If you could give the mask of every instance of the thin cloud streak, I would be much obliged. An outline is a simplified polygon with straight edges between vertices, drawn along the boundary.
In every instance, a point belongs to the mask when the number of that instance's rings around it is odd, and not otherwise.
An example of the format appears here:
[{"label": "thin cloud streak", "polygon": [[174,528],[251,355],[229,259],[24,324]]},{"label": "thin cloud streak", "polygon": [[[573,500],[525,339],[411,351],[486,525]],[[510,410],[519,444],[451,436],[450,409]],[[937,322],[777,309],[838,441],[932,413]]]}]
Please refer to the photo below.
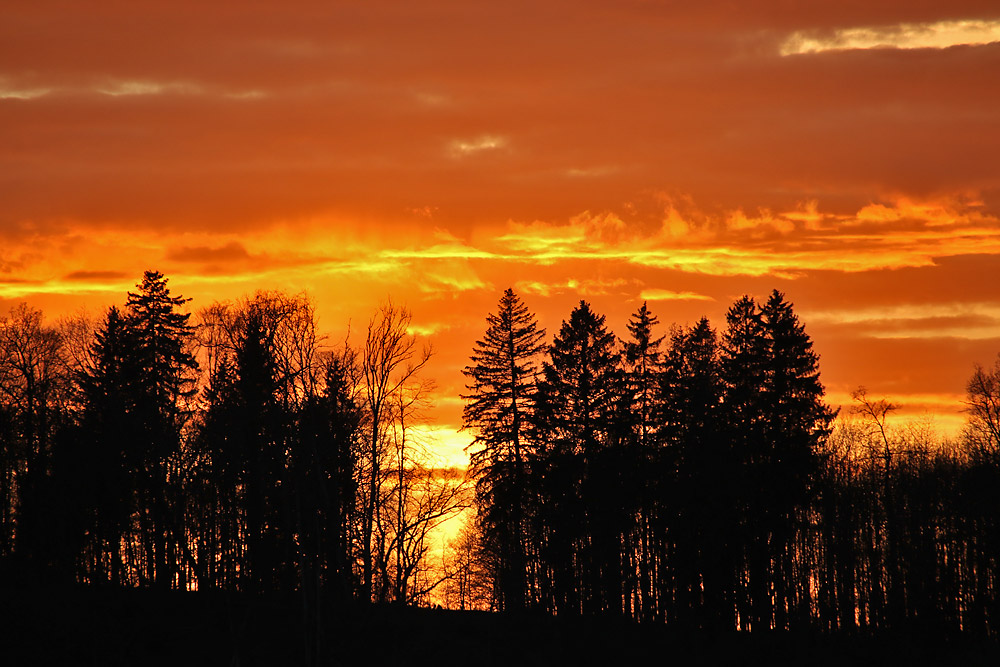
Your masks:
[{"label": "thin cloud streak", "polygon": [[957,46],[983,45],[1000,42],[1000,20],[956,20],[917,24],[907,23],[889,26],[846,28],[837,29],[830,35],[816,35],[806,31],[797,32],[788,37],[780,47],[781,56],[786,56],[844,50],[858,50],[880,48],[919,49],[941,49]]}]

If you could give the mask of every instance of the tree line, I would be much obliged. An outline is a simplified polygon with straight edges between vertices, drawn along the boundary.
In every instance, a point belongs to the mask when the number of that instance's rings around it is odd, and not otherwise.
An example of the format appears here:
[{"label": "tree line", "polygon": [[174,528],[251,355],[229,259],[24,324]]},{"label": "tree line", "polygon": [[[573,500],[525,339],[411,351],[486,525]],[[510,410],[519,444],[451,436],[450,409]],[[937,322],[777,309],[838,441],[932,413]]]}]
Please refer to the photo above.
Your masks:
[{"label": "tree line", "polygon": [[[269,291],[207,306],[192,316],[161,273],[149,270],[121,307],[111,307],[97,319],[77,315],[46,325],[41,312],[21,303],[0,320],[0,581],[32,580],[97,587],[301,593],[305,617],[318,622],[322,599],[425,604],[445,600],[452,606],[619,617],[689,628],[876,631],[911,627],[997,635],[1000,525],[1000,368],[976,368],[968,387],[968,425],[960,438],[940,444],[927,430],[892,426],[893,405],[857,390],[854,405],[838,418],[825,403],[817,355],[791,304],[776,290],[763,303],[746,296],[731,305],[720,333],[706,319],[659,334],[657,318],[644,303],[628,321],[628,335],[620,340],[583,300],[548,342],[535,317],[512,290],[505,291],[470,359],[463,421],[474,439],[468,472],[437,468],[420,430],[433,385],[423,372],[433,352],[410,333],[410,312],[387,301],[370,318],[361,343],[332,345],[321,333],[309,298]],[[434,530],[474,504],[474,518],[454,538],[442,567],[431,549]]]},{"label": "tree line", "polygon": [[556,614],[597,614],[707,629],[815,629],[852,632],[907,629],[998,634],[997,582],[1000,568],[1000,369],[977,368],[968,386],[969,421],[961,439],[942,443],[920,428],[894,429],[886,421],[894,406],[857,390],[854,405],[840,417],[824,403],[817,353],[790,303],[776,290],[763,303],[744,296],[729,307],[724,331],[718,333],[707,319],[657,335],[657,318],[644,303],[628,322],[628,337],[619,340],[587,302],[581,301],[548,344],[536,318],[512,290],[505,291],[464,371],[468,379],[464,421],[475,437],[471,457],[478,513],[455,547],[463,582],[461,603],[511,610],[539,610]]},{"label": "tree line", "polygon": [[81,314],[47,326],[40,311],[21,303],[0,321],[0,576],[4,581],[29,580],[107,587],[242,591],[253,594],[299,590],[307,607],[328,599],[423,603],[444,578],[430,556],[432,530],[470,503],[462,472],[435,468],[418,431],[431,386],[421,373],[432,353],[410,333],[410,311],[387,302],[372,315],[362,345],[330,345],[318,330],[313,304],[306,296],[267,291],[202,309],[195,319],[183,310],[188,299],[172,295],[163,274],[149,270],[121,307],[110,307],[97,322]]}]

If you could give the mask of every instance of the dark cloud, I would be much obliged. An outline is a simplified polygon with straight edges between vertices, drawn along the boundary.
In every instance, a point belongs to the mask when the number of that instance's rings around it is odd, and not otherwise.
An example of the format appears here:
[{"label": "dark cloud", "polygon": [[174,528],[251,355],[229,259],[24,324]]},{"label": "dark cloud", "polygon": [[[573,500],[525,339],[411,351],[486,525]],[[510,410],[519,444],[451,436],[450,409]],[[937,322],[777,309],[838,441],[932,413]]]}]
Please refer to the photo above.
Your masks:
[{"label": "dark cloud", "polygon": [[129,274],[118,271],[96,270],[78,270],[70,273],[64,276],[62,280],[71,281],[94,281],[117,280],[127,278]]},{"label": "dark cloud", "polygon": [[252,257],[241,243],[231,242],[219,247],[196,246],[175,248],[168,250],[166,259],[179,262],[187,262],[206,263],[244,261]]}]

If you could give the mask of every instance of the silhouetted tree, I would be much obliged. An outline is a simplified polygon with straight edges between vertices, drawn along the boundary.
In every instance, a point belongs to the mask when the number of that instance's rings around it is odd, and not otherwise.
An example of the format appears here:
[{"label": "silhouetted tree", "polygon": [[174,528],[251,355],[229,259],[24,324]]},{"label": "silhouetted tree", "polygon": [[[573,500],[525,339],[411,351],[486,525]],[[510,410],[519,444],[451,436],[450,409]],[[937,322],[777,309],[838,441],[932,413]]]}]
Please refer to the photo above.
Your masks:
[{"label": "silhouetted tree", "polygon": [[494,556],[495,551],[482,548],[479,543],[481,538],[480,523],[474,516],[467,516],[456,534],[448,543],[448,551],[445,557],[444,568],[447,580],[444,586],[444,595],[447,606],[454,609],[495,610],[497,606],[494,593],[496,588],[493,584],[499,566],[488,561]]},{"label": "silhouetted tree", "polygon": [[358,504],[361,522],[358,539],[361,565],[361,599],[376,601],[405,601],[418,593],[409,588],[420,568],[425,554],[425,529],[461,508],[461,485],[435,476],[433,470],[422,470],[414,454],[413,426],[419,418],[430,385],[419,376],[433,354],[430,346],[418,349],[416,336],[410,333],[411,312],[387,302],[381,306],[369,322],[365,343],[360,354],[362,392],[361,399],[367,433],[364,440],[364,450],[358,458]]},{"label": "silhouetted tree", "polygon": [[974,371],[967,384],[967,397],[966,402],[968,418],[964,434],[964,439],[978,457],[1000,461],[1000,357],[999,355],[992,370],[988,370],[977,364]]},{"label": "silhouetted tree", "polygon": [[528,537],[525,532],[529,498],[527,460],[532,454],[527,434],[537,372],[536,360],[543,348],[544,330],[539,329],[535,318],[512,289],[507,289],[499,301],[496,314],[487,315],[488,326],[483,338],[475,343],[470,365],[462,370],[470,382],[463,414],[464,427],[474,430],[473,446],[479,447],[470,454],[471,471],[476,478],[476,493],[483,538],[480,545],[489,552],[488,561],[498,567],[494,575],[498,582],[497,601],[501,609],[518,610],[524,608],[528,589],[526,556]]},{"label": "silhouetted tree", "polygon": [[619,430],[616,421],[624,384],[614,335],[605,326],[605,318],[594,313],[583,300],[562,325],[550,348],[550,362],[543,363],[543,374],[537,388],[535,416],[536,437],[544,448],[540,453],[541,501],[545,509],[543,541],[549,552],[548,559],[552,567],[552,606],[572,613],[621,609],[619,549],[622,511],[621,498],[610,495],[619,485],[620,464],[611,461],[620,454],[611,447]]},{"label": "silhouetted tree", "polygon": [[209,352],[209,364],[212,374],[202,438],[220,487],[218,501],[226,507],[226,524],[218,526],[227,556],[223,568],[226,580],[238,572],[239,586],[253,590],[268,590],[295,587],[303,572],[301,545],[303,497],[294,487],[317,465],[315,438],[324,436],[311,431],[322,427],[306,413],[310,405],[319,411],[321,369],[316,348],[315,317],[311,302],[303,295],[291,296],[278,292],[261,292],[234,303],[216,303],[203,313],[203,343]]},{"label": "silhouetted tree", "polygon": [[740,298],[729,310],[722,352],[722,361],[727,421],[741,471],[740,498],[744,564],[738,573],[738,585],[748,592],[748,598],[739,602],[741,622],[753,628],[787,627],[789,616],[804,618],[809,601],[805,569],[799,566],[794,545],[797,523],[803,519],[811,477],[817,466],[816,450],[827,434],[834,413],[822,402],[824,391],[819,379],[818,359],[808,335],[782,294],[775,290],[761,308],[749,297]]},{"label": "silhouetted tree", "polygon": [[[12,308],[7,316],[0,318],[0,565],[16,553],[25,558],[37,552],[40,545],[31,543],[44,539],[45,522],[51,518],[40,514],[40,494],[48,487],[54,436],[67,417],[69,378],[63,356],[63,340],[58,330],[43,324],[42,312],[22,303]],[[25,567],[23,557],[17,567]]]},{"label": "silhouetted tree", "polygon": [[66,456],[86,463],[79,473],[86,482],[84,503],[88,510],[87,525],[83,527],[89,538],[82,566],[84,580],[95,584],[130,585],[147,582],[136,548],[139,544],[138,537],[132,539],[133,518],[137,513],[138,472],[143,462],[142,451],[136,443],[144,434],[145,428],[141,421],[137,404],[142,399],[139,386],[141,375],[134,352],[138,344],[126,318],[118,308],[112,307],[107,312],[103,323],[96,332],[92,350],[93,366],[77,379],[81,408],[74,446],[86,452],[86,457],[73,456],[77,452],[65,451]]},{"label": "silhouetted tree", "polygon": [[130,365],[136,376],[131,390],[136,393],[131,416],[139,420],[140,433],[131,446],[136,448],[136,460],[138,526],[143,538],[148,580],[160,587],[169,587],[179,573],[178,564],[182,561],[183,541],[183,514],[180,482],[182,475],[179,465],[182,430],[191,415],[191,407],[186,403],[196,391],[194,374],[198,367],[190,348],[194,330],[188,322],[190,314],[178,311],[189,299],[171,295],[165,277],[159,271],[146,271],[136,293],[127,293],[126,320],[132,344]]},{"label": "silhouetted tree", "polygon": [[723,388],[718,340],[707,319],[703,318],[689,329],[674,329],[662,376],[661,436],[666,444],[664,455],[672,470],[668,471],[658,466],[672,486],[661,499],[671,516],[665,527],[670,534],[670,557],[663,570],[669,572],[673,590],[664,591],[663,599],[675,599],[678,607],[673,617],[683,623],[696,626],[732,627],[734,620],[731,593],[733,589],[733,535],[736,530],[733,488],[738,470],[724,429]]},{"label": "silhouetted tree", "polygon": [[654,562],[663,550],[658,528],[662,508],[657,501],[663,483],[666,464],[661,447],[659,428],[661,413],[660,379],[663,371],[663,354],[660,349],[664,336],[655,337],[653,330],[659,321],[644,302],[627,323],[630,336],[621,342],[625,384],[616,418],[625,448],[620,452],[623,468],[620,472],[622,487],[615,493],[620,497],[625,520],[629,525],[622,535],[623,591],[623,609],[639,618],[651,618],[655,604]]}]

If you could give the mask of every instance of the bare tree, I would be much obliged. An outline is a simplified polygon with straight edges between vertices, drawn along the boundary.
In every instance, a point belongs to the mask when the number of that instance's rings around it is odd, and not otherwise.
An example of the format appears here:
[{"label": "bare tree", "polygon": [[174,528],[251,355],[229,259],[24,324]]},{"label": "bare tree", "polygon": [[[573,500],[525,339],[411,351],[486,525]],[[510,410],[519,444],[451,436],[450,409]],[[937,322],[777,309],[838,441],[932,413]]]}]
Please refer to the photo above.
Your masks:
[{"label": "bare tree", "polygon": [[317,332],[315,306],[309,296],[303,293],[292,295],[277,291],[258,291],[254,295],[231,302],[217,302],[200,311],[199,339],[207,377],[212,378],[221,364],[231,361],[242,344],[251,320],[261,329],[262,342],[273,355],[275,381],[278,387],[278,400],[286,408],[299,404],[307,397],[315,395],[322,369],[321,356],[326,338]]},{"label": "bare tree", "polygon": [[41,474],[43,462],[47,456],[54,430],[68,394],[68,379],[63,356],[63,343],[59,331],[43,324],[41,311],[22,303],[12,307],[8,316],[0,318],[0,513],[0,556],[8,555],[14,544],[21,502],[28,476]]},{"label": "bare tree", "polygon": [[447,580],[445,584],[443,597],[447,607],[457,609],[494,610],[497,604],[493,584],[492,569],[485,560],[486,556],[481,546],[481,534],[474,514],[470,512],[457,533],[448,543],[448,547],[444,557],[444,570]]},{"label": "bare tree", "polygon": [[881,446],[881,451],[877,456],[874,451],[869,454],[873,459],[880,455],[883,460],[884,470],[887,476],[892,464],[893,449],[887,429],[887,415],[900,407],[884,398],[876,400],[869,398],[866,387],[860,386],[851,395],[856,404],[851,408],[853,413],[862,416],[869,426],[870,432],[869,442],[875,442],[874,431],[878,431],[877,439]]},{"label": "bare tree", "polygon": [[429,345],[418,349],[416,336],[409,332],[412,316],[409,310],[386,301],[378,309],[369,322],[361,360],[363,390],[362,395],[367,414],[368,428],[366,447],[359,472],[362,482],[359,486],[362,522],[360,541],[362,573],[362,596],[370,600],[375,598],[374,578],[376,570],[375,555],[386,553],[385,532],[376,530],[376,523],[386,499],[384,488],[391,465],[388,460],[393,454],[392,448],[394,429],[402,414],[401,407],[408,403],[403,397],[433,354]]},{"label": "bare tree", "polygon": [[964,435],[974,455],[985,457],[997,457],[1000,453],[1000,357],[999,355],[992,370],[988,370],[977,364],[967,386],[966,411],[969,416]]}]

